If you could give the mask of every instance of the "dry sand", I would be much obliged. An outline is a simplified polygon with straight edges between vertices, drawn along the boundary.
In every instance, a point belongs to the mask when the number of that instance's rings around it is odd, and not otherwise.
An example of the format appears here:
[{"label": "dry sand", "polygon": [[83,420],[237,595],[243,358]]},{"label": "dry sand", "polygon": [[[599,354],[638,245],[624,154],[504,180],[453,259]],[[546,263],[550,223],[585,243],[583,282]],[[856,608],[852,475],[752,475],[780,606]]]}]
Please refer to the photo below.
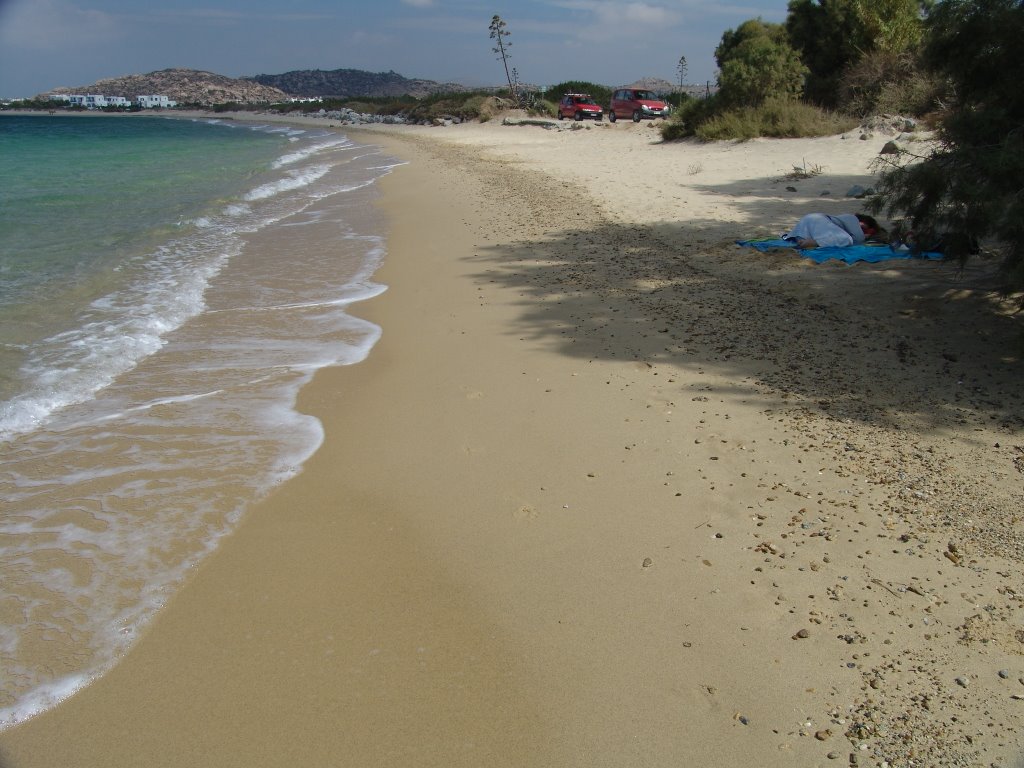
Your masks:
[{"label": "dry sand", "polygon": [[[320,373],[299,404],[325,421],[327,441],[304,472],[262,504],[200,569],[115,670],[54,710],[0,734],[2,768],[148,766],[615,766],[1024,766],[1024,578],[1024,435],[1020,319],[997,299],[990,265],[954,266],[917,261],[816,266],[792,253],[761,254],[734,246],[734,239],[777,234],[806,212],[856,210],[843,194],[854,183],[871,186],[869,167],[888,135],[718,144],[662,144],[652,124],[588,125],[554,130],[496,122],[439,128],[377,127],[350,131],[412,161],[384,180],[384,203],[392,222],[382,296],[355,309],[385,329],[368,362]],[[793,166],[821,172],[796,181]]]}]

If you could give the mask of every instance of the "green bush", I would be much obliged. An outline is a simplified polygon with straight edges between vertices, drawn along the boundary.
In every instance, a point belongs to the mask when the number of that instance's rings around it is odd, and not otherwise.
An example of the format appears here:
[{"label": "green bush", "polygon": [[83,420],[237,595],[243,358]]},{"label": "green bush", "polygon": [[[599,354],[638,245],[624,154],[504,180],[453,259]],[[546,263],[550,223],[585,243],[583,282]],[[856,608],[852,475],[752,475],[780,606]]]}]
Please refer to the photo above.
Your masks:
[{"label": "green bush", "polygon": [[841,110],[854,116],[865,116],[873,114],[906,114],[920,116],[931,112],[946,94],[946,81],[925,69],[920,63],[917,55],[909,52],[897,53],[873,50],[848,67],[840,80],[839,90]]},{"label": "green bush", "polygon": [[401,110],[412,120],[428,120],[453,117],[465,120],[480,119],[482,115],[486,120],[495,111],[494,106],[495,97],[488,92],[482,91],[436,94],[421,99],[413,106]]},{"label": "green bush", "polygon": [[695,136],[698,127],[713,117],[718,112],[722,110],[721,101],[716,95],[706,99],[689,99],[685,101],[673,113],[673,117],[661,125],[661,133],[663,138],[668,141]]},{"label": "green bush", "polygon": [[538,115],[549,117],[557,117],[557,103],[548,99],[538,99],[535,105],[535,110]]},{"label": "green bush", "polygon": [[766,100],[762,105],[731,108],[722,108],[723,101],[712,99],[689,102],[680,113],[662,129],[663,139],[672,140],[693,136],[705,141],[728,140],[746,140],[758,137],[793,138],[833,135],[849,130],[858,125],[856,119],[791,99],[778,98]]}]

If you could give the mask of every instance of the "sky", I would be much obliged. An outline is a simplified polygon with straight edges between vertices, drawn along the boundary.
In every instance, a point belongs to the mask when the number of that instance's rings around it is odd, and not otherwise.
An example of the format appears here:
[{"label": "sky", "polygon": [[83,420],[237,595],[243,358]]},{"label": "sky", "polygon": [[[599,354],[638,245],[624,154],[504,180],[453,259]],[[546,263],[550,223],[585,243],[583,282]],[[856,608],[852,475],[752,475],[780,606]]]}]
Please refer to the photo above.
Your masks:
[{"label": "sky", "polygon": [[511,58],[520,82],[542,86],[576,79],[614,87],[652,76],[677,83],[680,57],[687,58],[687,83],[714,82],[716,71],[713,53],[724,32],[753,17],[776,22],[785,20],[787,0],[500,0],[487,4],[466,0],[207,0],[142,3],[137,0],[0,0],[0,98],[31,97],[57,87],[83,87],[100,79],[174,68],[205,70],[233,78],[308,69],[357,69],[474,86],[501,85],[506,75],[494,52],[488,28],[495,13],[506,23]]}]

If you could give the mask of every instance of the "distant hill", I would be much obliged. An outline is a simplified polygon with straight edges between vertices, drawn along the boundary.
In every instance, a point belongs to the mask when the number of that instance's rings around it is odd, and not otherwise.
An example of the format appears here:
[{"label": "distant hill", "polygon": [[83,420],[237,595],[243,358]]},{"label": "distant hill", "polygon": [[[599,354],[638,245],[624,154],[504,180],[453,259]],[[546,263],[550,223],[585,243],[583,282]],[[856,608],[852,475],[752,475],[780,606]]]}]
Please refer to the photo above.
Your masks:
[{"label": "distant hill", "polygon": [[164,95],[180,104],[192,104],[207,105],[230,102],[245,103],[263,103],[280,101],[288,97],[283,91],[244,79],[235,79],[209,72],[187,69],[175,68],[145,74],[103,79],[89,85],[70,88],[64,87],[53,89],[50,94],[86,93],[125,97],[131,99],[140,95]]},{"label": "distant hill", "polygon": [[279,75],[259,75],[249,78],[231,78],[211,72],[178,68],[143,74],[103,79],[89,85],[56,88],[48,92],[54,94],[99,94],[132,99],[140,95],[164,95],[182,105],[208,105],[232,102],[247,104],[278,102],[291,97],[331,96],[340,98],[412,95],[418,97],[438,92],[455,92],[469,90],[463,86],[455,84],[443,84],[432,81],[406,78],[394,72],[378,73],[347,69],[329,71],[315,70],[294,71]]},{"label": "distant hill", "polygon": [[260,74],[248,79],[265,86],[273,87],[295,97],[331,97],[340,98],[413,96],[418,98],[440,92],[463,92],[469,89],[462,85],[419,79],[410,79],[392,71],[377,73],[353,69],[319,70],[292,71],[277,75]]}]

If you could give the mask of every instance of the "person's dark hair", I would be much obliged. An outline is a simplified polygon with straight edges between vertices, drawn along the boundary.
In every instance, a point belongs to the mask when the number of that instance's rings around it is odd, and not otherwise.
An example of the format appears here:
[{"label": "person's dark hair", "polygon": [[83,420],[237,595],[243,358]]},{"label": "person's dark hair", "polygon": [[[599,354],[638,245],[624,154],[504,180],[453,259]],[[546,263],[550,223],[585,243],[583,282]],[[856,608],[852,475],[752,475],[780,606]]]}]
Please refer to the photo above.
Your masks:
[{"label": "person's dark hair", "polygon": [[870,237],[884,237],[885,233],[884,229],[880,227],[876,219],[870,215],[859,213],[855,214],[859,221],[865,224],[871,232],[866,234]]}]

